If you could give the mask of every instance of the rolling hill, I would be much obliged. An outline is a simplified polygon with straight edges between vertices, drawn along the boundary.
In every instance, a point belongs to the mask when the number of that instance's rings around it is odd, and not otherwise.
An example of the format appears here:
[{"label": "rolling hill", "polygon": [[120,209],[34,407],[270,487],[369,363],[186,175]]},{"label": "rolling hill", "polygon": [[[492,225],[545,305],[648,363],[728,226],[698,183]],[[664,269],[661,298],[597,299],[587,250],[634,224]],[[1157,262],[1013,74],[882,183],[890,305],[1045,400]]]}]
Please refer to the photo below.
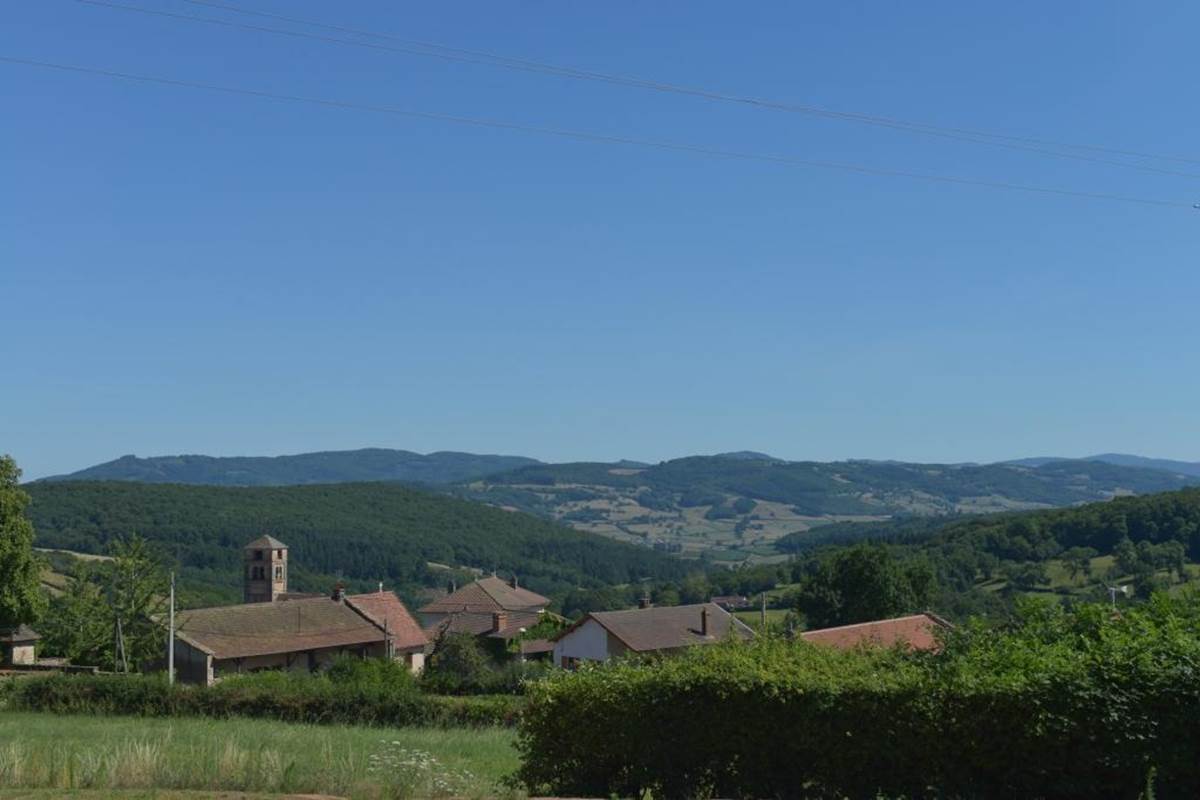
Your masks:
[{"label": "rolling hill", "polygon": [[328,485],[240,488],[121,482],[37,482],[24,486],[33,499],[28,512],[35,526],[37,547],[103,554],[114,537],[136,533],[155,543],[184,567],[186,583],[209,587],[232,600],[240,583],[242,545],[267,532],[291,546],[293,588],[303,591],[329,591],[337,578],[345,578],[352,588],[374,588],[376,580],[407,589],[410,595],[423,586],[442,586],[450,579],[445,567],[517,573],[523,583],[547,595],[561,594],[578,586],[597,587],[650,579],[676,578],[686,573],[686,564],[664,555],[520,513],[514,513],[436,493],[385,483],[352,483]]},{"label": "rolling hill", "polygon": [[463,497],[545,516],[579,528],[634,542],[650,542],[660,549],[733,561],[772,557],[774,541],[789,533],[835,522],[880,520],[899,515],[933,516],[966,513],[983,513],[1068,506],[1123,495],[1168,491],[1199,483],[1200,478],[1177,473],[1084,460],[1053,460],[1042,464],[944,465],[870,461],[824,462],[784,462],[742,454],[678,459],[642,469],[605,463],[534,464],[457,487]]},{"label": "rolling hill", "polygon": [[216,457],[201,455],[185,455],[142,458],[131,455],[64,475],[49,477],[43,481],[106,480],[233,486],[272,486],[374,481],[394,481],[410,483],[445,484],[472,480],[491,474],[538,463],[535,459],[517,456],[483,455],[455,452],[436,452],[425,455],[403,450],[370,448],[361,450],[319,452],[271,457]]}]

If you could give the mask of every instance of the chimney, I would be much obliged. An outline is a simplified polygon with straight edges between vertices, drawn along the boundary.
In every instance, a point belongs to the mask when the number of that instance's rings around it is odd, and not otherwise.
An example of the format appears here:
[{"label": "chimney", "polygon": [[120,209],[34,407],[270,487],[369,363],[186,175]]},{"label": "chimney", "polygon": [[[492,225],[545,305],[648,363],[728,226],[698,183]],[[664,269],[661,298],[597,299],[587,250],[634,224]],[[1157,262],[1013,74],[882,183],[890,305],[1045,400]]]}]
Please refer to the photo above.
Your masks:
[{"label": "chimney", "polygon": [[641,597],[638,604],[639,609],[647,609],[652,607],[652,603],[650,597],[648,593],[644,593]]},{"label": "chimney", "polygon": [[331,598],[336,602],[343,602],[345,595],[344,585],[339,581],[335,586]]},{"label": "chimney", "polygon": [[518,579],[515,572],[509,581],[510,588],[517,589],[519,585],[518,583]]},{"label": "chimney", "polygon": [[507,613],[504,611],[498,611],[492,613],[492,634],[500,631],[507,626]]},{"label": "chimney", "polygon": [[707,637],[709,634],[709,615],[707,605],[701,609],[701,621],[700,630],[701,636]]}]

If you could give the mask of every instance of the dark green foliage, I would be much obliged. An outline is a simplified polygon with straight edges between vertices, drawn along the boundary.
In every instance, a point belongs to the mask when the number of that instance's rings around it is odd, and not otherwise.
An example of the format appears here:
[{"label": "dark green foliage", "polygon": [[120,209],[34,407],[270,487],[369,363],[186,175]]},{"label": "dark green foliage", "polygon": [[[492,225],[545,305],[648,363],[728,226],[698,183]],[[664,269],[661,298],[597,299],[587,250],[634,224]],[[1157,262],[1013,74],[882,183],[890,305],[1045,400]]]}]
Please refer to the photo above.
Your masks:
[{"label": "dark green foliage", "polygon": [[628,662],[556,675],[532,687],[518,733],[524,762],[519,775],[531,793],[565,796],[756,797],[873,798],[1134,798],[1144,789],[1151,772],[1159,798],[1200,797],[1200,685],[1194,673],[1200,657],[1200,603],[1157,597],[1148,606],[1115,618],[1105,605],[1083,607],[1073,615],[1047,605],[1028,606],[1008,630],[970,626],[951,635],[941,656],[880,650],[845,652],[777,639],[696,649],[658,664]]},{"label": "dark green foliage", "polygon": [[217,457],[190,455],[143,458],[130,455],[50,480],[129,481],[237,486],[267,486],[369,481],[396,481],[414,483],[443,484],[470,480],[538,462],[523,457],[441,452],[426,455],[400,450],[368,448],[351,451],[332,451],[273,457]]},{"label": "dark green foliage", "polygon": [[833,554],[815,564],[813,572],[804,578],[797,599],[797,608],[805,617],[809,628],[830,627],[889,618],[927,609],[935,590],[932,571],[928,564],[915,560],[900,563],[882,546],[860,545]]},{"label": "dark green foliage", "polygon": [[[777,543],[780,549],[804,556],[806,564],[837,545],[866,541],[884,543],[897,559],[919,558],[931,564],[944,591],[957,595],[956,604],[981,580],[1001,576],[1023,591],[1047,585],[1046,561],[1060,558],[1073,581],[1080,576],[1087,580],[1133,577],[1142,597],[1165,584],[1164,570],[1180,581],[1189,580],[1186,562],[1200,560],[1200,489],[1191,488],[1162,494],[1120,498],[1073,508],[958,518],[948,520],[906,519],[889,522],[833,525],[786,536]],[[1114,554],[1115,572],[1106,576],[1091,576],[1091,557]]]},{"label": "dark green foliage", "polygon": [[[139,536],[113,540],[110,549],[112,560],[75,563],[64,591],[50,600],[50,608],[41,627],[44,654],[69,658],[73,663],[100,667],[107,670],[136,671],[162,657],[166,633],[158,617],[165,612],[169,581],[162,557]],[[123,658],[118,656],[118,621],[124,648]]]},{"label": "dark green foliage", "polygon": [[513,725],[523,705],[521,697],[495,696],[453,698],[423,694],[403,668],[390,668],[382,661],[335,665],[327,674],[316,675],[270,672],[228,678],[211,687],[184,685],[169,686],[163,676],[79,675],[58,675],[13,681],[7,696],[11,709],[58,713],[81,713],[159,716],[255,717],[293,722],[401,726],[412,725],[445,726]]},{"label": "dark green foliage", "polygon": [[41,563],[33,553],[34,529],[25,512],[31,499],[18,485],[21,472],[10,456],[0,454],[0,632],[37,620],[44,608],[44,599],[40,590]]},{"label": "dark green foliage", "polygon": [[373,589],[379,579],[398,586],[442,585],[445,575],[428,570],[427,561],[516,572],[529,587],[544,594],[564,593],[577,586],[598,586],[682,575],[685,566],[666,556],[527,516],[393,484],[373,483],[283,487],[235,488],[113,482],[69,482],[29,484],[33,502],[29,510],[38,528],[39,545],[102,554],[112,540],[134,531],[160,546],[186,568],[185,586],[196,576],[230,587],[240,586],[241,546],[267,531],[291,546],[291,585],[295,591],[328,591],[337,572],[344,576],[351,590]]},{"label": "dark green foliage", "polygon": [[734,501],[732,505],[733,510],[739,515],[744,515],[752,513],[756,509],[757,505],[756,501],[746,497],[741,497]]}]

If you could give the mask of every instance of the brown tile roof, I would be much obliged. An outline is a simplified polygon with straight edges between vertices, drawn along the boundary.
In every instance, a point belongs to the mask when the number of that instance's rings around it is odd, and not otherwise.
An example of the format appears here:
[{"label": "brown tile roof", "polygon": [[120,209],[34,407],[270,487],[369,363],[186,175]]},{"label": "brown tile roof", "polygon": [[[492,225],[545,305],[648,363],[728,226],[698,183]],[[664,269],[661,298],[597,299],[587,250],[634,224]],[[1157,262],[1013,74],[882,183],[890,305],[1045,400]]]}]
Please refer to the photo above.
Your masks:
[{"label": "brown tile roof", "polygon": [[268,535],[264,535],[246,544],[243,549],[286,549],[288,546],[275,538]]},{"label": "brown tile roof", "polygon": [[[665,650],[701,644],[710,644],[725,640],[731,633],[739,638],[748,639],[754,635],[751,629],[715,603],[691,605],[591,613],[555,639],[560,639],[588,618],[593,619],[631,650],[638,652]],[[708,618],[708,635],[701,635],[702,611],[706,611]]]},{"label": "brown tile roof", "polygon": [[445,619],[424,629],[426,634],[431,640],[443,632],[458,633],[465,633],[473,635],[487,635],[494,638],[511,639],[519,635],[523,630],[535,626],[542,618],[542,614],[536,611],[508,611],[499,632],[494,631],[495,620],[493,616],[495,612],[470,612],[452,613]]},{"label": "brown tile roof", "polygon": [[477,580],[446,596],[424,606],[420,609],[421,613],[439,613],[472,612],[483,613],[495,611],[516,611],[545,608],[549,603],[549,599],[536,593],[520,587],[514,588],[507,582],[494,576]]},{"label": "brown tile roof", "polygon": [[391,638],[395,649],[402,650],[426,646],[428,638],[400,599],[392,592],[381,592],[346,596],[347,603],[381,627],[386,624],[387,633]]},{"label": "brown tile roof", "polygon": [[553,651],[554,645],[552,641],[545,639],[533,639],[524,641],[520,643],[520,652],[525,655],[548,653]]},{"label": "brown tile roof", "polygon": [[0,629],[0,643],[12,644],[15,643],[24,643],[36,641],[42,638],[39,634],[27,625],[22,624],[12,628],[6,628]]},{"label": "brown tile roof", "polygon": [[902,644],[914,650],[936,650],[939,646],[935,634],[937,630],[951,627],[947,622],[931,614],[919,614],[904,617],[808,631],[801,634],[802,638],[812,643],[844,649],[850,649],[860,646],[873,646],[890,647]]},{"label": "brown tile roof", "polygon": [[384,641],[383,630],[349,606],[325,597],[273,603],[257,603],[182,611],[177,614],[177,637],[218,659],[234,658],[304,651],[322,648],[359,645]]}]

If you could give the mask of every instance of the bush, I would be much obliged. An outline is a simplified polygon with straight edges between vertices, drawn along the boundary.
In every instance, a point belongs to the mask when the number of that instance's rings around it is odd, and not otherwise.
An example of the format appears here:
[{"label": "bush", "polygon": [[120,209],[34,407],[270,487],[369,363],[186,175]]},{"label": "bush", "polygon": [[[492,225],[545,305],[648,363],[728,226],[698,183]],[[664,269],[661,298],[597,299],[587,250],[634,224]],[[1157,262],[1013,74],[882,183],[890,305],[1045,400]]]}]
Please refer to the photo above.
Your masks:
[{"label": "bush", "polygon": [[519,776],[531,792],[578,796],[747,797],[809,797],[1134,798],[1144,788],[1150,769],[1156,770],[1155,793],[1162,798],[1200,797],[1200,688],[1193,671],[1200,658],[1200,626],[1195,602],[1186,608],[1160,597],[1149,608],[1114,619],[1104,606],[1089,606],[1072,615],[1042,607],[1026,610],[1019,627],[1002,631],[973,627],[952,635],[941,655],[878,650],[845,653],[780,638],[700,648],[658,664],[627,662],[561,673],[532,687],[519,728],[519,746],[525,758]]},{"label": "bush", "polygon": [[332,723],[389,726],[474,726],[515,724],[522,706],[522,698],[506,696],[444,697],[425,695],[404,669],[368,661],[355,665],[346,660],[322,675],[267,672],[228,678],[211,687],[168,684],[163,676],[83,675],[54,675],[13,681],[9,691],[8,708],[55,713],[81,713],[162,716],[250,717],[319,724]]}]

